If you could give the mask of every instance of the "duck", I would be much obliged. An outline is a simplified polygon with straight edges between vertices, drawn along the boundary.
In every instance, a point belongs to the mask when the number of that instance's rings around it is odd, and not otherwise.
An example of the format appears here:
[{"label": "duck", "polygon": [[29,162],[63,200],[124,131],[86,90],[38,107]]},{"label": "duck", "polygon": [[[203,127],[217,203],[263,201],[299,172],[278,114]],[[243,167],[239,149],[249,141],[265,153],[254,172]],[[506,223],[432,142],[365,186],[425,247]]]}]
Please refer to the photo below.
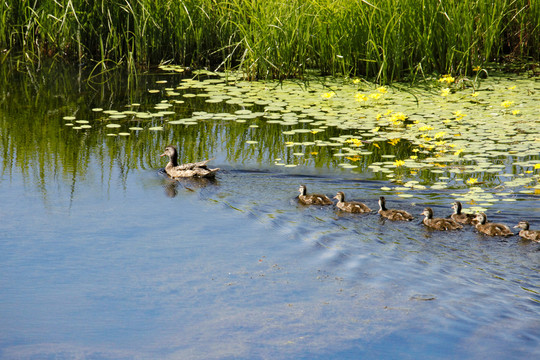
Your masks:
[{"label": "duck", "polygon": [[386,201],[384,196],[380,196],[379,201],[379,208],[378,213],[382,216],[390,220],[395,221],[410,221],[414,218],[411,214],[404,210],[392,209],[386,209]]},{"label": "duck", "polygon": [[210,178],[214,178],[216,173],[221,169],[218,168],[210,169],[206,164],[213,159],[211,159],[199,162],[182,164],[180,166],[178,163],[178,153],[176,147],[170,145],[165,148],[164,153],[160,155],[161,157],[165,156],[169,156],[169,161],[165,168],[165,172],[172,178],[187,178],[191,177]]},{"label": "duck", "polygon": [[530,241],[540,242],[540,230],[529,230],[529,223],[526,221],[521,221],[513,228],[518,228],[523,229],[519,231],[519,236],[525,239],[532,240]]},{"label": "duck", "polygon": [[462,225],[451,219],[447,218],[448,219],[440,218],[433,218],[433,211],[431,207],[426,207],[422,213],[425,217],[423,220],[423,224],[431,229],[444,231],[445,230],[454,230],[463,229]]},{"label": "duck", "polygon": [[301,185],[299,188],[300,195],[298,197],[300,203],[304,205],[333,205],[334,203],[326,195],[316,194],[307,194],[307,188],[305,185]]},{"label": "duck", "polygon": [[462,224],[473,225],[477,223],[476,216],[475,214],[462,213],[462,205],[460,201],[456,201],[452,203],[452,208],[455,212],[449,217],[453,220],[458,223]]},{"label": "duck", "polygon": [[345,202],[345,195],[343,191],[339,191],[334,198],[338,200],[338,202],[336,205],[337,208],[343,211],[353,213],[367,213],[372,211],[368,206],[363,203],[355,201]]},{"label": "duck", "polygon": [[476,219],[478,222],[475,226],[477,230],[487,235],[492,236],[507,236],[514,235],[511,229],[507,225],[497,223],[487,222],[487,217],[485,213],[479,213],[476,215]]}]

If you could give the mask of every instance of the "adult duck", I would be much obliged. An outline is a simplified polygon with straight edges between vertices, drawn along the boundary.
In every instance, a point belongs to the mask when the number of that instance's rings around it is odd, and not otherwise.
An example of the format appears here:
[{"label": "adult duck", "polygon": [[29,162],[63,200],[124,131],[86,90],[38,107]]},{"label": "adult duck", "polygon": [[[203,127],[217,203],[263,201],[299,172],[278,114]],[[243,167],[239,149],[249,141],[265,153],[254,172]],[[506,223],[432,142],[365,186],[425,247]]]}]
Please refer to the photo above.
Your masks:
[{"label": "adult duck", "polygon": [[451,216],[451,219],[461,224],[473,225],[477,223],[476,216],[475,214],[462,213],[462,205],[459,201],[455,201],[452,205],[452,210],[453,208],[454,212]]},{"label": "adult duck", "polygon": [[520,228],[519,235],[522,238],[537,242],[540,242],[540,230],[529,230],[529,223],[526,221],[521,221],[513,228]]},{"label": "adult duck", "polygon": [[395,221],[410,221],[414,218],[411,214],[404,210],[394,209],[386,209],[386,201],[384,196],[380,196],[379,201],[379,208],[378,213],[382,216],[390,220]]},{"label": "adult duck", "polygon": [[433,211],[431,207],[426,207],[422,213],[425,217],[423,220],[423,224],[427,227],[435,230],[439,230],[443,231],[448,230],[455,230],[462,229],[462,225],[451,219],[447,218],[433,218]]},{"label": "adult duck", "polygon": [[487,217],[485,213],[479,213],[476,215],[476,219],[478,222],[475,226],[477,230],[487,235],[492,236],[509,236],[514,235],[511,229],[507,225],[497,223],[487,222]]},{"label": "adult duck", "polygon": [[215,177],[216,172],[220,170],[219,168],[211,169],[206,165],[211,159],[199,162],[182,164],[180,166],[178,163],[178,154],[177,150],[174,146],[170,145],[165,148],[164,153],[160,155],[161,157],[165,156],[169,156],[169,161],[165,168],[166,173],[172,178],[187,178],[192,177],[211,178]]},{"label": "adult duck", "polygon": [[337,208],[343,211],[353,213],[367,213],[372,211],[368,206],[363,203],[355,201],[346,202],[345,199],[345,195],[343,192],[339,191],[334,198],[338,200],[338,202],[336,205]]},{"label": "adult duck", "polygon": [[304,205],[333,205],[333,202],[326,195],[318,194],[307,194],[307,188],[305,185],[301,185],[299,188],[300,195],[298,197],[300,203]]}]

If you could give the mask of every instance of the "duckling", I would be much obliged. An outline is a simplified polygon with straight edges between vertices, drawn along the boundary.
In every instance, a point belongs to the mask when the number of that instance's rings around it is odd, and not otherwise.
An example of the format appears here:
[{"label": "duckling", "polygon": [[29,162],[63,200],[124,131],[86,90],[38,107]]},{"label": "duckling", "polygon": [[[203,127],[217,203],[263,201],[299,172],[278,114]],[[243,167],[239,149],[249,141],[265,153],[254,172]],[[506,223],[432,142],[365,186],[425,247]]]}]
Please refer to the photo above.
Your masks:
[{"label": "duckling", "polygon": [[428,227],[435,230],[453,230],[462,229],[463,226],[451,219],[437,218],[433,218],[433,211],[431,207],[426,207],[422,213],[425,217],[423,220],[423,224]]},{"label": "duckling", "polygon": [[337,193],[337,194],[334,198],[338,200],[338,204],[337,202],[336,207],[343,211],[353,213],[365,213],[373,211],[366,205],[360,202],[354,201],[346,202],[345,199],[345,194],[341,191]]},{"label": "duckling", "polygon": [[514,235],[510,228],[506,225],[502,224],[487,222],[487,217],[485,213],[479,213],[476,215],[476,219],[478,222],[475,226],[477,230],[487,235],[492,236],[507,236]]},{"label": "duckling", "polygon": [[386,203],[385,198],[384,196],[380,196],[379,201],[379,206],[380,208],[378,212],[380,215],[390,220],[395,221],[411,221],[413,218],[413,216],[405,210],[389,209],[386,208]]},{"label": "duckling", "polygon": [[220,170],[219,168],[212,169],[208,168],[206,164],[213,159],[211,159],[199,162],[182,164],[180,166],[178,163],[178,154],[177,150],[174,146],[170,145],[165,148],[164,153],[160,155],[161,157],[165,156],[169,156],[169,161],[165,168],[166,173],[172,178],[200,177],[203,178],[211,178],[215,177],[216,172]]},{"label": "duckling", "polygon": [[333,202],[326,195],[316,194],[307,194],[307,189],[305,185],[301,185],[299,188],[300,195],[298,197],[300,203],[304,205],[333,205]]},{"label": "duckling", "polygon": [[452,203],[452,208],[455,212],[451,215],[451,219],[458,223],[465,224],[473,224],[473,225],[477,223],[476,219],[476,215],[472,214],[462,213],[462,206],[460,202],[456,201]]},{"label": "duckling", "polygon": [[529,223],[526,221],[521,221],[513,228],[519,228],[523,229],[519,231],[519,236],[525,239],[532,240],[530,241],[540,242],[540,230],[529,230]]}]

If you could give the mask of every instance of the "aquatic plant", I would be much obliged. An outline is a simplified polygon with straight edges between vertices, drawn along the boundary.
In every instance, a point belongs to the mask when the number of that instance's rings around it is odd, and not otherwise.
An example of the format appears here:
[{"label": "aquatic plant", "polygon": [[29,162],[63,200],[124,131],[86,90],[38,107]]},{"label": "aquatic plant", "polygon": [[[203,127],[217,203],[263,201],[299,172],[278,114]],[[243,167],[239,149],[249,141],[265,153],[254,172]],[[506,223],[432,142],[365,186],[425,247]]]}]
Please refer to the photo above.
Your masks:
[{"label": "aquatic plant", "polygon": [[252,1],[230,0],[103,0],[99,1],[79,0],[40,1],[4,1],[0,11],[0,48],[24,54],[21,60],[39,65],[44,58],[71,59],[103,70],[120,64],[133,73],[140,66],[147,68],[162,63],[172,62],[198,68],[208,67],[217,70],[240,69],[246,79],[305,77],[309,69],[316,69],[323,74],[359,76],[366,76],[380,83],[388,83],[398,79],[422,77],[433,72],[448,74],[442,81],[448,86],[460,75],[480,74],[485,64],[490,61],[539,59],[540,53],[540,2],[524,0],[472,0],[444,2],[433,0],[377,0],[330,0]]}]

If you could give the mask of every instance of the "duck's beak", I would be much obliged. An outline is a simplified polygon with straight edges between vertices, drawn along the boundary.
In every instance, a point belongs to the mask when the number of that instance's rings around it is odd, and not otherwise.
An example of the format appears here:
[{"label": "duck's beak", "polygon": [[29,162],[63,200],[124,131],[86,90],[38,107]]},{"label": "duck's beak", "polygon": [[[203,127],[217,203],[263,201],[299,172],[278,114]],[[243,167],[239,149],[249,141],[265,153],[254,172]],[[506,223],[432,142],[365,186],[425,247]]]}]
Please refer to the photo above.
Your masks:
[{"label": "duck's beak", "polygon": [[519,228],[521,226],[517,225],[515,226],[512,227],[514,228]]},{"label": "duck's beak", "polygon": [[165,156],[168,154],[164,153],[159,156],[161,157]]}]

